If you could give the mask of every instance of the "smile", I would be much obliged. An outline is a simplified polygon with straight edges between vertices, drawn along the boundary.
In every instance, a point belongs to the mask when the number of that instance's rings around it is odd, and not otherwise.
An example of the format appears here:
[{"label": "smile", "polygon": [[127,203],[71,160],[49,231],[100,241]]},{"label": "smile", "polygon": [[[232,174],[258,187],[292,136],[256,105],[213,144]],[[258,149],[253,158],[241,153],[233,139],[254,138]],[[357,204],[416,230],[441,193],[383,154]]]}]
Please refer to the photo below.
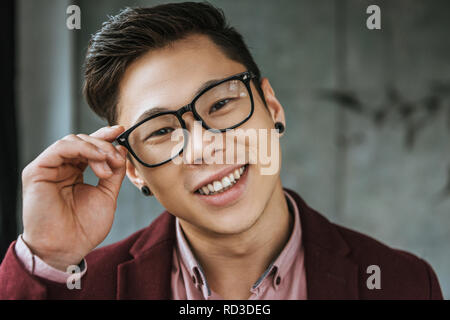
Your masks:
[{"label": "smile", "polygon": [[232,172],[226,175],[219,179],[213,181],[207,184],[196,190],[196,193],[203,195],[207,195],[211,196],[214,195],[219,194],[231,188],[236,184],[247,169],[248,165],[244,165],[241,167],[236,169]]}]

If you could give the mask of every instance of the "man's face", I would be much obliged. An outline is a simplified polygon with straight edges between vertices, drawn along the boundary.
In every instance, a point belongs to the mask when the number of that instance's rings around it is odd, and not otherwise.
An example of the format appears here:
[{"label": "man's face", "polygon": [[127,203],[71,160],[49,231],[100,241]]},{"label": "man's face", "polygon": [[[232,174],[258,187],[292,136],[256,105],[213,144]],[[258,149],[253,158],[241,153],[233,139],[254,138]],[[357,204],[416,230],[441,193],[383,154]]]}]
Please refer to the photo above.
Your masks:
[{"label": "man's face", "polygon": [[[204,158],[201,164],[194,163],[193,157],[187,157],[185,162],[176,164],[172,161],[153,168],[144,167],[136,161],[127,163],[127,175],[137,187],[146,185],[169,212],[195,227],[207,232],[218,234],[236,234],[247,230],[259,219],[279,179],[279,166],[276,173],[262,176],[259,163],[252,163],[246,166],[245,170],[238,182],[222,193],[213,196],[203,195],[198,192],[198,188],[213,180],[220,181],[225,175],[229,176],[243,164],[207,164]],[[222,52],[207,36],[193,35],[184,40],[178,41],[165,48],[151,51],[134,62],[128,67],[120,84],[118,111],[118,123],[127,129],[134,125],[143,113],[155,107],[164,107],[171,110],[176,110],[190,102],[194,97],[197,90],[206,82],[213,79],[222,79],[246,71],[243,65],[228,58]],[[266,108],[253,83],[251,85],[254,101],[254,112],[251,118],[238,129],[266,129],[269,133],[274,127],[273,115],[283,113],[281,107],[274,97],[268,103],[269,109]],[[187,112],[183,116],[187,129],[191,131],[195,120],[191,112]],[[235,146],[225,144],[212,150],[225,154],[227,149]],[[200,144],[191,136],[188,147],[193,155],[195,146]],[[271,88],[266,94],[271,95]],[[280,157],[279,148],[276,155]]]}]

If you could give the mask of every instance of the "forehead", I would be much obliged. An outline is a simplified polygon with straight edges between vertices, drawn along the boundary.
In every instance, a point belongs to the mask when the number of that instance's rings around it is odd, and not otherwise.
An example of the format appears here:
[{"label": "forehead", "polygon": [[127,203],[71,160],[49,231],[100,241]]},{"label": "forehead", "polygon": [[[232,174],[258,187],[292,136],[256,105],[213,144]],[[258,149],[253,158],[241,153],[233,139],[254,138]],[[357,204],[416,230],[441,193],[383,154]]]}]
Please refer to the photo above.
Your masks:
[{"label": "forehead", "polygon": [[190,102],[198,88],[205,82],[212,79],[220,79],[244,71],[244,66],[228,58],[207,36],[199,35],[193,35],[185,39],[177,41],[164,48],[150,51],[133,62],[126,70],[119,86],[118,117],[118,123],[128,128],[132,126],[142,113],[155,107],[163,107],[174,110]]}]

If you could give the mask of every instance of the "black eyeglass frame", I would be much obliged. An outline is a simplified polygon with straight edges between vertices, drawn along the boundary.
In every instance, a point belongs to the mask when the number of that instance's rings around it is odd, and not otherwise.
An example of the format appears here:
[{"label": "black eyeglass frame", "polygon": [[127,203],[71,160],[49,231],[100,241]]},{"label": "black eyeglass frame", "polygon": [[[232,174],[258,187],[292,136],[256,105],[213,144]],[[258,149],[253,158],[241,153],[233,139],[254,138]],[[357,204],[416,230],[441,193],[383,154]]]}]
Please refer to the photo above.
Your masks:
[{"label": "black eyeglass frame", "polygon": [[[192,112],[195,120],[201,121],[203,128],[216,133],[225,132],[241,125],[250,119],[254,111],[254,101],[250,83],[250,81],[256,77],[251,71],[246,71],[223,79],[205,88],[198,93],[189,104],[186,105],[177,110],[171,111],[164,111],[150,116],[140,121],[118,136],[115,141],[119,144],[127,148],[128,150],[139,163],[146,167],[150,167],[151,168],[160,166],[172,160],[183,153],[186,147],[188,140],[186,133],[187,127],[182,117],[183,114],[187,112]],[[129,136],[137,127],[150,120],[160,116],[166,115],[169,114],[175,115],[179,121],[183,129],[184,139],[184,144],[180,152],[167,160],[157,164],[148,164],[141,160],[135,153],[131,147],[128,140]],[[195,103],[204,93],[221,84],[231,80],[239,80],[243,82],[248,91],[251,103],[251,109],[249,115],[243,120],[237,124],[224,129],[217,129],[209,127],[196,111],[195,107]]]}]

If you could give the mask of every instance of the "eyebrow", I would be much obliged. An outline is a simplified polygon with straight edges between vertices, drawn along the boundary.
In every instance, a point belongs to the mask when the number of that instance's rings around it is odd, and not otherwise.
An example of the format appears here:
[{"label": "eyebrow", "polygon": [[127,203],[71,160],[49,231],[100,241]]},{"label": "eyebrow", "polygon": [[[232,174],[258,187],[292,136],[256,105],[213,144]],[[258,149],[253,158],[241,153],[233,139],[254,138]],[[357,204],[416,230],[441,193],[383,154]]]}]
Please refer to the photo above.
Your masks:
[{"label": "eyebrow", "polygon": [[[171,111],[171,109],[164,107],[157,106],[147,110],[142,113],[135,122],[135,124],[136,124],[143,120],[161,112],[170,111]],[[210,86],[211,86],[226,78],[222,78],[224,79],[215,79],[209,80],[203,83],[196,91],[194,95],[194,97],[201,93],[204,90]]]}]

